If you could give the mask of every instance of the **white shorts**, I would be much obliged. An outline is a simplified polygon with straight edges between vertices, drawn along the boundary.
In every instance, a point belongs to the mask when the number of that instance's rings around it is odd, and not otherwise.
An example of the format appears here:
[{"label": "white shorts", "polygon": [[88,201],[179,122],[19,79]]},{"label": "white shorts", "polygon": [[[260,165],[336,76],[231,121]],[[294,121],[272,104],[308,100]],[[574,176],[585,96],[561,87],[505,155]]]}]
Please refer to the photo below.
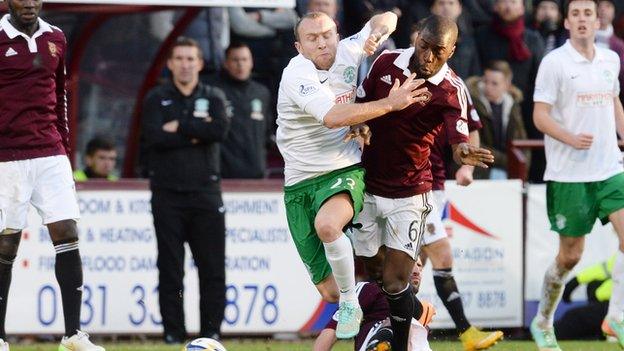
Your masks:
[{"label": "white shorts", "polygon": [[423,245],[428,245],[447,237],[446,229],[442,222],[442,217],[446,200],[445,192],[442,190],[434,190],[433,193],[434,204],[434,209],[427,218],[427,222],[425,234],[423,236]]},{"label": "white shorts", "polygon": [[355,222],[362,225],[360,229],[354,228],[351,237],[355,252],[357,256],[371,257],[375,256],[381,246],[383,246],[404,252],[414,259],[417,257],[425,228],[426,218],[432,209],[431,198],[431,192],[407,198],[390,199],[365,193],[363,208]]},{"label": "white shorts", "polygon": [[71,166],[67,157],[59,155],[18,161],[0,162],[0,221],[0,232],[5,229],[23,230],[27,224],[27,216],[30,203],[34,206],[42,218],[44,225],[68,219],[78,220],[80,216]]}]

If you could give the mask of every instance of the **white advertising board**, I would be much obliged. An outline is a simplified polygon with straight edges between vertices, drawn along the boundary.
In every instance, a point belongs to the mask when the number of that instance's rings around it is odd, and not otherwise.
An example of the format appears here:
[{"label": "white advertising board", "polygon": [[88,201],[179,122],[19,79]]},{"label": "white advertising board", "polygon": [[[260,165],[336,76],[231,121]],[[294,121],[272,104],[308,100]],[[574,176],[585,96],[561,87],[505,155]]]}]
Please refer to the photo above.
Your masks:
[{"label": "white advertising board", "polygon": [[[81,251],[85,279],[81,321],[85,330],[94,333],[160,333],[162,330],[158,305],[156,255],[156,245],[150,209],[150,193],[146,191],[80,191],[78,195],[82,218],[79,223]],[[226,244],[227,300],[223,329],[224,333],[258,333],[295,332],[314,321],[320,298],[299,258],[288,231],[281,192],[252,193],[225,193],[227,236]],[[47,232],[36,212],[31,209],[28,229],[23,237],[18,257],[14,266],[7,318],[7,333],[48,334],[64,331],[60,292],[54,277],[54,251]],[[199,331],[198,284],[196,272],[190,254],[187,249],[185,287],[186,324],[190,333]]]},{"label": "white advertising board", "polygon": [[[522,186],[520,181],[476,181],[468,187],[457,186],[454,182],[448,181],[446,185],[447,202],[445,208],[444,223],[450,236],[454,262],[454,275],[463,300],[467,318],[475,325],[486,327],[516,327],[522,325],[522,311],[523,307],[522,292],[522,259],[523,255],[522,234]],[[432,324],[432,328],[454,328],[454,324],[436,292],[429,262],[424,271],[419,298],[430,301],[435,305],[437,312]]]},{"label": "white advertising board", "polygon": [[46,0],[47,3],[89,4],[90,5],[98,4],[115,5],[145,5],[168,6],[200,6],[204,7],[215,6],[242,7],[281,8],[279,7],[294,8],[295,6],[295,0],[177,0],[173,1],[169,0],[87,0]]}]

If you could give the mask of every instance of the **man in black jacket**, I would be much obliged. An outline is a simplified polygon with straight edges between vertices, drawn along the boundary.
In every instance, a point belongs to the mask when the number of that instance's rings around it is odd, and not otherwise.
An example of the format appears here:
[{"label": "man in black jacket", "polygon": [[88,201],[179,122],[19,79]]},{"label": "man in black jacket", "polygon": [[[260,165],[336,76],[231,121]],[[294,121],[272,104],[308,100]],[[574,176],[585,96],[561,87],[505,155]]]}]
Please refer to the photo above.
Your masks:
[{"label": "man in black jacket", "polygon": [[225,218],[220,186],[219,143],[225,139],[230,123],[228,103],[222,90],[199,83],[199,73],[203,66],[202,53],[197,43],[193,39],[179,38],[172,48],[167,64],[172,74],[172,81],[155,88],[145,98],[142,120],[142,129],[147,159],[147,166],[152,194],[151,204],[158,247],[159,291],[159,301],[163,324],[165,341],[169,343],[182,343],[186,337],[183,306],[184,242],[188,242],[198,271],[200,291],[200,336],[218,338],[224,313],[225,299]]},{"label": "man in black jacket", "polygon": [[213,79],[209,80],[210,84],[223,90],[227,98],[231,102],[233,111],[230,131],[221,146],[221,173],[223,178],[263,178],[266,171],[266,159],[267,141],[270,141],[275,121],[271,106],[271,96],[269,90],[263,85],[251,79],[253,64],[252,54],[246,43],[234,42],[227,48],[225,53],[226,57],[223,72]]}]

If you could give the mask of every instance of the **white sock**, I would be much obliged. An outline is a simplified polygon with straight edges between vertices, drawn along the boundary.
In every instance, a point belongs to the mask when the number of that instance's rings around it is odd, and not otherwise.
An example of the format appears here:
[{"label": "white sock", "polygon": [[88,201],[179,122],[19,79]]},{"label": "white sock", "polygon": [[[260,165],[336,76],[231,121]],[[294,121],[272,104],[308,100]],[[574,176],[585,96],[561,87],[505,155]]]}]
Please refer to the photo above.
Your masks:
[{"label": "white sock", "polygon": [[619,321],[623,321],[624,305],[624,253],[620,251],[617,251],[613,268],[611,275],[613,283],[612,293],[607,314],[607,318],[611,318]]},{"label": "white sock", "polygon": [[553,328],[553,323],[554,313],[563,293],[564,281],[569,271],[559,267],[558,267],[556,261],[547,269],[544,279],[542,290],[541,299],[539,303],[537,316],[536,316],[538,325],[542,328]]},{"label": "white sock", "polygon": [[358,304],[357,296],[355,289],[355,276],[354,259],[352,245],[350,241],[345,234],[341,234],[339,238],[332,242],[328,243],[323,243],[326,257],[332,269],[333,275],[340,291],[340,302],[349,301]]}]

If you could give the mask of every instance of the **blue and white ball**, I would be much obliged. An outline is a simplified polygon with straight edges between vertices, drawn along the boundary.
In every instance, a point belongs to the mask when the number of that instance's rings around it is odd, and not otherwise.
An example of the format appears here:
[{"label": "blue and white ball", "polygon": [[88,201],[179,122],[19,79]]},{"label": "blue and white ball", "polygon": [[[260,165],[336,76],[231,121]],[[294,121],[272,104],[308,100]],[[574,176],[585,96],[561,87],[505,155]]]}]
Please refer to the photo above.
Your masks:
[{"label": "blue and white ball", "polygon": [[226,351],[226,349],[221,343],[216,340],[209,338],[198,338],[186,344],[182,351],[200,351],[204,350],[209,351]]}]

